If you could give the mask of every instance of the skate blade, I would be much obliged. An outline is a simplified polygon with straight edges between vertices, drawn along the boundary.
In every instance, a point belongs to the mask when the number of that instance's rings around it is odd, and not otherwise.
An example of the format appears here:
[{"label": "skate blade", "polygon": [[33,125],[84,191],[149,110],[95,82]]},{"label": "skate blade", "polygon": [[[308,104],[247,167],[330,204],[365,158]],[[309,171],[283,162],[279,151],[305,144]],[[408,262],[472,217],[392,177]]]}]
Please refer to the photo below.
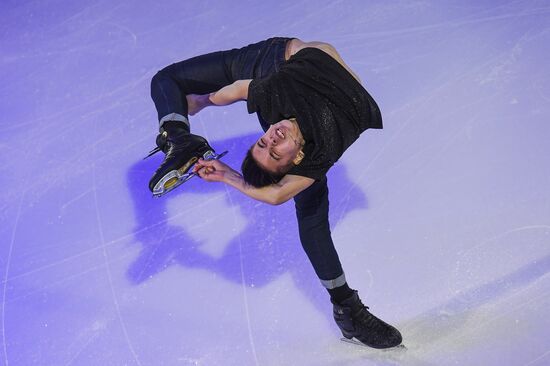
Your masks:
[{"label": "skate blade", "polygon": [[342,337],[341,340],[342,341],[346,343],[354,344],[354,345],[373,350],[378,350],[387,352],[388,351],[401,351],[407,350],[406,346],[403,344],[401,344],[397,346],[389,348],[379,349],[367,346],[355,338],[347,339],[349,338]]},{"label": "skate blade", "polygon": [[[198,160],[197,158],[193,158],[181,168],[177,170],[173,170],[163,176],[155,186],[153,190],[153,197],[160,197],[164,195],[178,187],[182,184],[186,182],[198,174],[191,172],[187,172]],[[217,160],[226,155],[229,151],[225,151],[219,154],[214,153],[213,151],[209,150],[203,156],[203,160]]]},{"label": "skate blade", "polygon": [[160,197],[169,192],[173,190],[193,177],[195,173],[186,173],[182,174],[177,170],[173,170],[164,176],[155,186],[153,190],[153,197]]}]

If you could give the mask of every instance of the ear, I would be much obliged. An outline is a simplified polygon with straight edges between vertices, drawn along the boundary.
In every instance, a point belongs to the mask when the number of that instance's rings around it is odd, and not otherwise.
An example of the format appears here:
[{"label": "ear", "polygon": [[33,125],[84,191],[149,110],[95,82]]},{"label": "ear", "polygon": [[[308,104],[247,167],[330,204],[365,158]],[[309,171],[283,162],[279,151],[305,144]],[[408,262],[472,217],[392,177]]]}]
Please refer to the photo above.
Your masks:
[{"label": "ear", "polygon": [[303,159],[305,155],[302,149],[300,149],[293,161],[294,166],[295,165],[299,165]]}]

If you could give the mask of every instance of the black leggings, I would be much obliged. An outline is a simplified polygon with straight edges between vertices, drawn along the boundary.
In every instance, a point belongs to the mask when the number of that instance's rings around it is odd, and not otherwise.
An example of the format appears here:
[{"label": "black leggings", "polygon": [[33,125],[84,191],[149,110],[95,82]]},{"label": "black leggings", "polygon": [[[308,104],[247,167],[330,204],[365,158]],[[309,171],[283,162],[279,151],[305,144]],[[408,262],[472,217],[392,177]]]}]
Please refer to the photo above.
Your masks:
[{"label": "black leggings", "polygon": [[[189,94],[205,94],[214,92],[237,80],[261,78],[276,72],[285,61],[284,57],[287,42],[293,38],[273,38],[238,49],[210,53],[172,64],[158,72],[153,78],[151,84],[151,95],[157,109],[159,121],[183,118],[187,120],[188,108],[185,96]],[[328,217],[329,207],[327,181],[325,177],[294,197],[301,243],[323,285],[328,288],[333,288],[346,283],[341,265],[331,237]],[[258,116],[263,129],[266,130],[270,126]]]},{"label": "black leggings", "polygon": [[[238,49],[215,52],[191,58],[168,66],[157,73],[153,78],[151,84],[151,95],[158,113],[159,122],[174,115],[188,117],[188,108],[185,94],[207,94],[218,90],[238,80],[262,78],[277,71],[284,62],[286,44],[291,38],[276,37]],[[269,126],[262,121],[262,129]]]}]

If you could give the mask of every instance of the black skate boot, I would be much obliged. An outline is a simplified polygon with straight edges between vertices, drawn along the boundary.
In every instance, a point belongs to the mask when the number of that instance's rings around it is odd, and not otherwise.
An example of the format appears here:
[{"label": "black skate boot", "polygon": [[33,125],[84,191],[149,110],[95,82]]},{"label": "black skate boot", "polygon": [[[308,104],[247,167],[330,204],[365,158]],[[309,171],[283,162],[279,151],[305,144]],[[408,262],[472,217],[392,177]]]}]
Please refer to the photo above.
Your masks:
[{"label": "black skate boot", "polygon": [[354,338],[367,346],[380,349],[398,346],[402,341],[402,337],[399,331],[395,328],[374,316],[368,311],[368,307],[364,306],[358,296],[357,291],[354,291],[353,295],[339,303],[333,302],[333,312],[334,318],[342,333],[346,339],[350,339]]},{"label": "black skate boot", "polygon": [[166,154],[164,160],[154,174],[149,183],[149,188],[155,196],[160,196],[170,191],[185,181],[186,174],[196,161],[200,158],[207,158],[208,156],[215,155],[214,150],[203,137],[196,135],[190,134],[187,125],[175,126],[166,123],[167,127],[161,129],[161,133],[157,136],[156,140],[157,148],[153,149],[147,157],[152,155],[159,151],[163,151]]}]

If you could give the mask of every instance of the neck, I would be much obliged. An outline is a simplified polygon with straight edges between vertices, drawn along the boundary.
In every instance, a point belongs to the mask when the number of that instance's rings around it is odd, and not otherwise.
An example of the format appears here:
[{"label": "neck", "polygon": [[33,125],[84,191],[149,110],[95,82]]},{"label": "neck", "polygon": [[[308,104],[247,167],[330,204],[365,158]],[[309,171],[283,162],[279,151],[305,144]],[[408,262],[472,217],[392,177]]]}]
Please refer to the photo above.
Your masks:
[{"label": "neck", "polygon": [[292,118],[288,120],[290,120],[296,128],[297,134],[296,132],[296,136],[294,136],[295,140],[294,140],[296,144],[300,145],[302,147],[304,146],[305,142],[298,123],[297,122],[295,118]]}]

